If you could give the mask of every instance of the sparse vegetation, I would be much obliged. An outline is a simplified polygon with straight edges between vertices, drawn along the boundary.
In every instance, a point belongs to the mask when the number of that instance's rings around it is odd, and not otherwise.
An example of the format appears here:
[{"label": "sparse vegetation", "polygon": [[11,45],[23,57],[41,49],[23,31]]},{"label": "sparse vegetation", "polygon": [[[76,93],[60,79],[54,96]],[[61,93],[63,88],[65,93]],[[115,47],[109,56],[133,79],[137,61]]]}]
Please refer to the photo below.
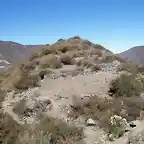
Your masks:
[{"label": "sparse vegetation", "polygon": [[77,128],[72,126],[69,126],[63,122],[57,119],[51,118],[44,118],[37,124],[32,126],[34,127],[32,128],[27,125],[21,126],[19,125],[10,118],[12,117],[4,116],[0,119],[1,123],[0,127],[1,127],[0,131],[1,137],[0,141],[1,143],[12,144],[26,144],[24,143],[31,144],[42,144],[46,143],[53,144],[72,144],[80,141],[83,137],[83,132],[81,128]]},{"label": "sparse vegetation", "polygon": [[123,135],[124,131],[124,127],[123,129],[122,126],[118,121],[116,124],[112,124],[110,119],[116,115],[122,117],[120,118],[125,118],[128,122],[131,121],[136,120],[140,115],[140,111],[143,111],[144,109],[144,100],[139,98],[140,97],[118,97],[120,98],[114,97],[113,99],[101,98],[97,96],[92,96],[92,97],[85,101],[81,100],[77,100],[73,102],[73,105],[71,105],[72,111],[69,116],[75,119],[76,119],[80,116],[84,117],[85,119],[92,118],[92,119],[97,121],[100,127],[104,129],[109,134],[113,134],[115,138],[118,138]]},{"label": "sparse vegetation", "polygon": [[140,95],[143,90],[143,86],[141,82],[141,81],[135,79],[135,77],[131,75],[127,75],[123,74],[115,80],[112,81],[111,84],[109,91],[110,95],[118,97],[124,96],[128,97],[135,96],[140,96]]},{"label": "sparse vegetation", "polygon": [[2,144],[6,143],[7,144],[15,144],[17,138],[19,134],[19,132],[20,134],[22,130],[23,132],[23,127],[18,124],[12,119],[10,115],[6,114],[3,114],[1,111],[0,114],[0,143]]},{"label": "sparse vegetation", "polygon": [[[81,101],[74,101],[74,103],[71,107],[72,109],[72,113],[69,115],[76,119],[80,116],[82,116],[86,118],[86,119],[90,117],[93,119],[98,121],[99,122],[99,126],[107,130],[109,127],[109,123],[110,117],[114,115],[115,113],[117,113],[115,114],[120,113],[121,106],[120,101],[116,101],[116,103],[115,103],[111,100],[100,98],[97,96],[92,96],[94,97],[90,97],[90,99],[85,102]],[[116,109],[113,109],[114,108]]]},{"label": "sparse vegetation", "polygon": [[70,144],[80,141],[83,137],[83,130],[80,128],[78,128],[68,125],[60,120],[52,118],[45,118],[37,125],[36,129],[39,131],[43,131],[44,134],[51,134],[49,143],[51,144],[55,143],[56,144],[61,143],[61,144],[65,143],[67,144],[71,143]]}]

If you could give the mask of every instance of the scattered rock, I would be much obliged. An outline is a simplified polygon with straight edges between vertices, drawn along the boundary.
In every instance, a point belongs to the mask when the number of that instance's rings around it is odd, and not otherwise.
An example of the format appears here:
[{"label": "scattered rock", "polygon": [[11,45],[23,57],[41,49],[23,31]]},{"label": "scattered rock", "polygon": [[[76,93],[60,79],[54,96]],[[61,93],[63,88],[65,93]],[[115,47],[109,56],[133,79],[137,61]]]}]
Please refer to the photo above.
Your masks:
[{"label": "scattered rock", "polygon": [[95,126],[96,125],[95,121],[91,118],[90,118],[86,121],[86,125],[89,126]]},{"label": "scattered rock", "polygon": [[102,71],[106,72],[110,72],[114,73],[117,72],[118,68],[121,64],[120,62],[116,60],[117,61],[114,61],[110,63],[105,63],[101,64],[102,70]]}]

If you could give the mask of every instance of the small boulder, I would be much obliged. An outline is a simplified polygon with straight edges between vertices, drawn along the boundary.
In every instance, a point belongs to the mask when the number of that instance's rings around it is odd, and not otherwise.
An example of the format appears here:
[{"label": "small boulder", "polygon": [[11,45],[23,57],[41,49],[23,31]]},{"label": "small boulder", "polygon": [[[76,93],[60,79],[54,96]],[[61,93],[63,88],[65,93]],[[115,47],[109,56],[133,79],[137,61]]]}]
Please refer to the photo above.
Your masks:
[{"label": "small boulder", "polygon": [[96,125],[95,121],[91,118],[90,118],[86,121],[86,125],[89,126],[95,126]]},{"label": "small boulder", "polygon": [[136,127],[136,123],[134,122],[130,122],[129,126],[132,128]]}]

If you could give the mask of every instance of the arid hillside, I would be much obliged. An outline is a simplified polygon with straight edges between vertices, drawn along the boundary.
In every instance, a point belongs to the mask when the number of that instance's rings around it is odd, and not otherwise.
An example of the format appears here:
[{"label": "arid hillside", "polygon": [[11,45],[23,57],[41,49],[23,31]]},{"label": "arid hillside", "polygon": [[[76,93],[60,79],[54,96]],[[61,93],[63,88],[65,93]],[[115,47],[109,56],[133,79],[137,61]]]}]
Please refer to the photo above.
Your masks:
[{"label": "arid hillside", "polygon": [[0,115],[0,143],[5,144],[142,144],[144,137],[143,119],[144,102],[143,98],[144,86],[143,68],[141,70],[134,64],[126,61],[111,52],[102,46],[83,39],[77,36],[64,40],[61,39],[51,45],[42,46],[40,50],[33,52],[29,60],[25,61],[10,68],[5,72],[0,72],[0,84],[1,88],[0,95],[0,104],[1,108]]},{"label": "arid hillside", "polygon": [[137,47],[130,48],[130,49],[119,54],[121,58],[131,61],[139,65],[140,65],[144,66],[144,46],[135,46]]},{"label": "arid hillside", "polygon": [[0,41],[0,68],[2,69],[6,67],[11,65],[12,64],[20,62],[20,61],[28,59],[31,55],[33,51],[35,51],[40,47],[42,46],[40,45],[24,45],[17,43],[9,41]]}]

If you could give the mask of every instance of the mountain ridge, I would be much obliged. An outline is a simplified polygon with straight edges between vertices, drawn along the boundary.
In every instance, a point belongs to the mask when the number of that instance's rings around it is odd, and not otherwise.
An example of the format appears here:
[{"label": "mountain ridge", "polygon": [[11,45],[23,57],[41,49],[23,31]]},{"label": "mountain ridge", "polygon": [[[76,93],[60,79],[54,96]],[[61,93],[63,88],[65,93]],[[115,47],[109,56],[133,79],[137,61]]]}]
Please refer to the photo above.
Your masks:
[{"label": "mountain ridge", "polygon": [[129,49],[119,54],[120,57],[129,61],[131,61],[139,65],[140,65],[144,66],[144,46],[142,45],[140,46],[136,46]]},{"label": "mountain ridge", "polygon": [[41,47],[43,45],[24,45],[16,42],[10,41],[6,41],[0,40],[0,66],[1,66],[0,68],[6,67],[11,65],[10,64],[16,63],[26,59],[30,57],[32,53]]}]

